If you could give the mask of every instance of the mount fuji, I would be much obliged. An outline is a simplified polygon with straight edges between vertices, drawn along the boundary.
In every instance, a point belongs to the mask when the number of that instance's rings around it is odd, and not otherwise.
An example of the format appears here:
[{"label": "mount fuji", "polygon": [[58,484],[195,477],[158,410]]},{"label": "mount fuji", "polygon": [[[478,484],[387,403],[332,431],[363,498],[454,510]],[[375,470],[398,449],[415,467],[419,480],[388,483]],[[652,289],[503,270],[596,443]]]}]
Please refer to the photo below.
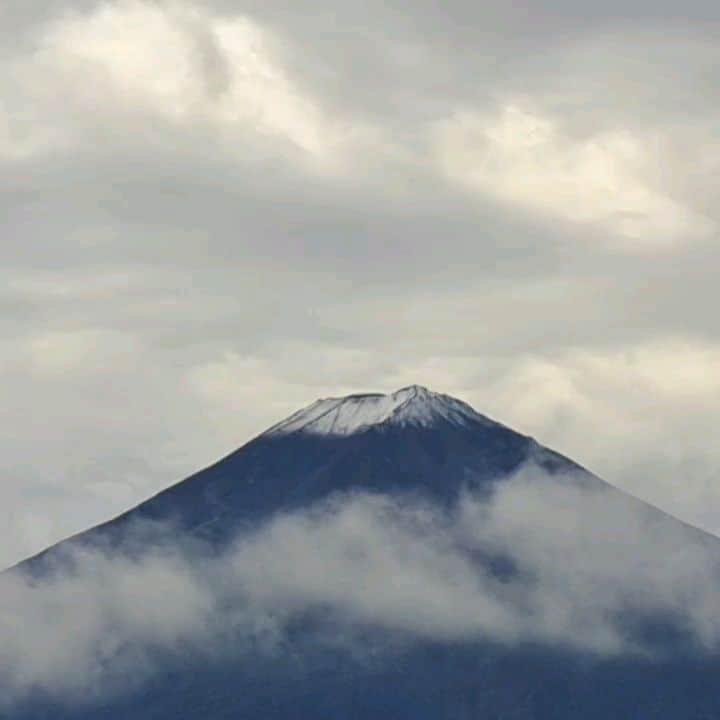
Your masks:
[{"label": "mount fuji", "polygon": [[[42,633],[27,625],[11,636],[13,653],[0,654],[0,694],[13,699],[0,706],[0,718],[19,720],[61,719],[250,720],[331,719],[461,720],[492,717],[513,720],[707,719],[720,717],[720,541],[616,489],[571,460],[481,414],[460,400],[412,385],[390,394],[362,394],[322,399],[286,418],[226,457],[114,519],[44,551],[2,575],[26,605],[43,596]],[[47,664],[48,648],[70,648],[66,668]],[[80,597],[90,609],[87,622],[71,623]],[[32,655],[24,638],[32,636]]]},{"label": "mount fuji", "polygon": [[531,459],[551,471],[579,471],[576,464],[480,414],[461,401],[416,385],[386,395],[374,393],[322,399],[288,417],[223,459],[115,519],[55,547],[24,563],[24,569],[34,568],[66,548],[68,543],[106,542],[120,543],[125,530],[140,520],[171,523],[183,532],[221,544],[234,538],[240,530],[263,521],[277,513],[308,506],[337,493],[356,491],[387,493],[407,491],[444,503],[454,502],[465,487],[487,488]]}]

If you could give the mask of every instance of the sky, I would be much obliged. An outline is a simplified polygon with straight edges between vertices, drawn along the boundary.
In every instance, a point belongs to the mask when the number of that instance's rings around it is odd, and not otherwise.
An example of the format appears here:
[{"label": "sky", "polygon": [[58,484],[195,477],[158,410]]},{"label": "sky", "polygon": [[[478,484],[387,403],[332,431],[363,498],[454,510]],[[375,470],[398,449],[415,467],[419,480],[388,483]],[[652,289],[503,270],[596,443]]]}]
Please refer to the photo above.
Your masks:
[{"label": "sky", "polygon": [[719,8],[708,0],[684,2],[470,2],[466,0],[305,3],[247,0],[193,2],[18,0],[0,5],[0,566],[7,566],[68,535],[100,522],[224,455],[315,398],[421,384],[468,401],[478,410],[565,453],[610,482],[689,522],[720,533],[720,328],[716,307],[720,212],[720,87]]}]

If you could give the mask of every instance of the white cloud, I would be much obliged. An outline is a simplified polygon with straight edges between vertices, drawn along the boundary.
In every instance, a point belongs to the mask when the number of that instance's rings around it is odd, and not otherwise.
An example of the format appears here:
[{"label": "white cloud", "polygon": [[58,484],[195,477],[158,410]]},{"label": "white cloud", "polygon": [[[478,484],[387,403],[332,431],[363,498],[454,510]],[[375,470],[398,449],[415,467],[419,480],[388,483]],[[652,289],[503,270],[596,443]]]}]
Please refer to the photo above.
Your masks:
[{"label": "white cloud", "polygon": [[622,238],[627,249],[653,250],[708,236],[715,228],[712,221],[652,185],[654,144],[652,137],[642,137],[627,129],[602,131],[581,138],[569,134],[557,119],[515,104],[506,104],[495,115],[469,110],[458,111],[435,128],[435,149],[440,166],[454,182],[500,200],[591,228],[596,225]]},{"label": "white cloud", "polygon": [[90,11],[71,11],[49,22],[37,38],[34,52],[15,58],[0,77],[12,101],[0,118],[0,152],[17,159],[58,149],[82,148],[91,138],[110,145],[129,143],[132,133],[156,143],[162,141],[164,126],[192,132],[200,129],[214,146],[218,144],[231,154],[240,153],[249,143],[284,142],[301,153],[294,159],[315,170],[334,168],[353,139],[372,138],[373,130],[329,115],[285,73],[272,34],[245,15],[218,15],[193,3],[115,0],[102,3]]},{"label": "white cloud", "polygon": [[33,368],[40,372],[79,373],[93,372],[115,362],[133,364],[141,349],[138,339],[128,334],[107,329],[95,329],[86,328],[75,331],[52,331],[29,339],[29,355]]},{"label": "white cloud", "polygon": [[[3,615],[0,625],[3,647],[0,655],[5,689],[21,694],[39,689],[62,694],[78,700],[86,693],[92,695],[108,689],[108,683],[129,683],[146,672],[146,652],[158,646],[168,649],[199,634],[210,613],[212,595],[204,590],[192,569],[177,556],[147,554],[139,560],[104,553],[80,553],[75,556],[77,571],[38,583],[9,575],[0,578],[0,590]],[[103,671],[103,665],[115,656],[119,663]],[[6,695],[4,703],[14,699]]]},{"label": "white cloud", "polygon": [[559,448],[609,481],[697,525],[717,532],[718,503],[717,494],[717,457],[710,429],[720,422],[716,401],[720,371],[720,348],[714,343],[671,337],[618,348],[576,348],[557,353],[527,356],[508,367],[484,393],[483,406],[552,447]]},{"label": "white cloud", "polygon": [[[445,641],[490,639],[510,646],[532,640],[599,654],[658,652],[632,633],[630,617],[677,618],[703,647],[716,649],[720,634],[716,613],[720,564],[716,545],[673,520],[601,485],[589,487],[578,477],[551,478],[531,466],[501,484],[489,501],[466,494],[457,507],[447,510],[413,500],[372,495],[339,496],[318,506],[278,517],[236,541],[220,558],[198,544],[172,545],[172,528],[136,526],[127,548],[145,548],[139,556],[118,548],[75,551],[64,558],[65,570],[42,581],[11,574],[0,577],[0,658],[6,702],[34,688],[77,698],[94,688],[93,693],[122,689],[153,671],[152,650],[211,653],[232,644],[238,653],[256,643],[270,651],[282,638],[286,622],[309,611],[320,610],[339,634],[323,633],[324,642],[346,643],[345,623],[377,628],[410,642],[420,639]],[[518,572],[501,578],[478,561],[478,552],[507,560]],[[153,536],[162,540],[155,549],[146,539]]]}]

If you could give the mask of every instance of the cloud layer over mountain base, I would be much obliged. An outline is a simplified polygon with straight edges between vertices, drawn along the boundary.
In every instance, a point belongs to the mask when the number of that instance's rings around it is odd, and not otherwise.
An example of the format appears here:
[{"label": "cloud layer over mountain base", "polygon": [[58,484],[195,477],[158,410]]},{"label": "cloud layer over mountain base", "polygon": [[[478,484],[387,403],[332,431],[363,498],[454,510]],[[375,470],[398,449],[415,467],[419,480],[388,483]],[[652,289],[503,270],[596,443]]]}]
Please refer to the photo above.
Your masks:
[{"label": "cloud layer over mountain base", "polygon": [[[494,496],[484,500],[467,493],[450,512],[413,499],[361,494],[338,496],[305,511],[279,516],[254,532],[241,536],[219,556],[199,543],[172,541],[172,529],[165,531],[167,540],[139,554],[131,536],[125,549],[74,548],[62,560],[64,571],[40,579],[14,572],[0,577],[0,675],[6,703],[42,692],[74,703],[130,687],[152,674],[159,657],[210,656],[225,653],[282,653],[300,626],[313,633],[319,643],[363,655],[362,629],[381,630],[389,650],[422,640],[458,643],[489,641],[507,646],[535,642],[601,657],[629,654],[651,662],[663,659],[663,642],[683,638],[684,648],[699,653],[717,651],[720,632],[717,610],[720,599],[720,552],[715,541],[600,483],[594,485],[579,477],[552,478],[530,466],[498,486]],[[648,633],[654,627],[664,628],[664,640]]]}]

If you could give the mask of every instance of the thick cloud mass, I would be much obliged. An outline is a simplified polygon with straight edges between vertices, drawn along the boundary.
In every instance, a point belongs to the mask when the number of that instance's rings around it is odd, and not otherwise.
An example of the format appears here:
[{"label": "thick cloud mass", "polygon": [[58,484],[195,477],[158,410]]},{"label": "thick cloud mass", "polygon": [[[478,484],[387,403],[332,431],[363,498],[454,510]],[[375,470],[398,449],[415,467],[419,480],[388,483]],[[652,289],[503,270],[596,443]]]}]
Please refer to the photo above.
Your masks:
[{"label": "thick cloud mass", "polygon": [[[219,653],[282,652],[290,623],[317,610],[333,630],[318,637],[362,655],[363,642],[353,638],[352,627],[379,628],[388,639],[388,650],[421,640],[474,642],[488,640],[510,646],[526,642],[543,642],[600,656],[630,653],[652,659],[663,652],[632,631],[628,618],[670,618],[690,633],[699,650],[717,651],[720,635],[717,614],[720,559],[715,541],[601,484],[592,486],[569,475],[558,481],[529,466],[500,485],[489,500],[466,495],[454,509],[442,509],[407,498],[372,495],[339,496],[304,511],[280,516],[239,539],[219,557],[200,544],[178,546],[167,528],[168,541],[138,554],[139,543],[127,542],[133,551],[78,548],[62,560],[64,571],[49,579],[33,580],[15,573],[0,577],[0,675],[6,703],[40,691],[76,702],[140,682],[152,674],[157,653]],[[512,572],[494,572],[485,560],[499,557]]]},{"label": "thick cloud mass", "polygon": [[297,3],[274,1],[33,0],[0,8],[0,374],[2,567],[119,511],[217,457],[316,397],[362,390],[390,390],[415,381],[462,397],[492,416],[561,449],[604,477],[688,520],[718,532],[718,448],[712,430],[720,420],[720,328],[715,310],[718,225],[718,8],[709,2],[670,3],[472,2]]}]

